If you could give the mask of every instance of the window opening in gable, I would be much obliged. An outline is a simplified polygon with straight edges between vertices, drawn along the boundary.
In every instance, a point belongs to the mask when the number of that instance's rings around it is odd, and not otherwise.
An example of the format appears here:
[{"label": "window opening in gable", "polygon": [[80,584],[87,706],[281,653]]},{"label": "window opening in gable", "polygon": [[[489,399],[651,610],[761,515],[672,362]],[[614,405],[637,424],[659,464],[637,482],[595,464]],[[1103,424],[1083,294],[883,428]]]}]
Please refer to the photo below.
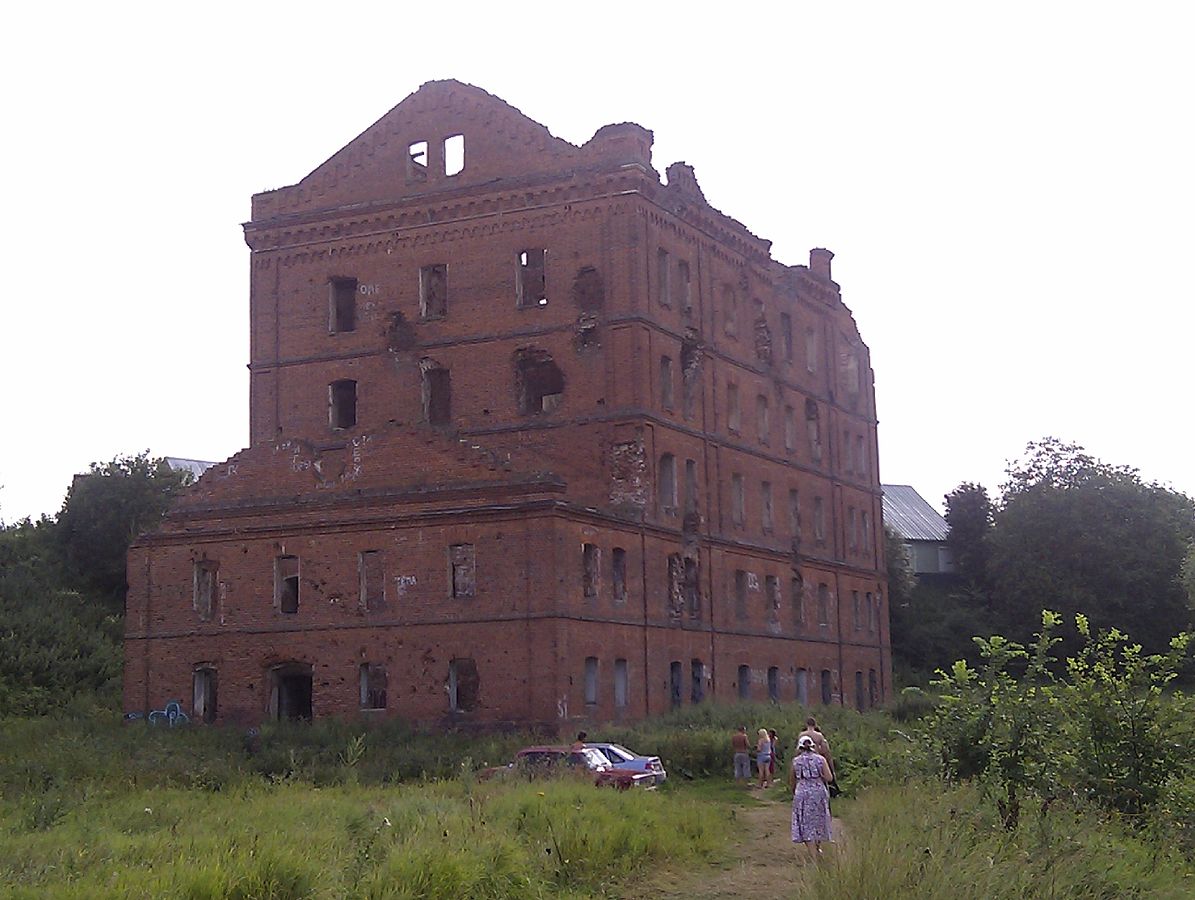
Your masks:
[{"label": "window opening in gable", "polygon": [[387,699],[388,677],[386,668],[383,664],[369,663],[361,663],[359,674],[360,709],[382,710],[387,708]]},{"label": "window opening in gable", "polygon": [[366,550],[359,553],[359,605],[362,610],[377,611],[385,608],[385,576],[382,550]]},{"label": "window opening in gable", "polygon": [[193,605],[201,621],[208,621],[212,619],[216,610],[218,594],[218,563],[210,560],[204,560],[193,563]]},{"label": "window opening in gable", "polygon": [[660,247],[657,252],[657,294],[659,305],[666,307],[671,307],[671,269],[668,251]]},{"label": "window opening in gable", "polygon": [[451,383],[450,370],[426,359],[421,362],[422,395],[424,419],[430,425],[438,427],[450,426],[452,421],[451,408]]},{"label": "window opening in gable", "polygon": [[475,549],[473,544],[453,544],[449,548],[449,556],[451,597],[456,598],[473,598],[476,592]]},{"label": "window opening in gable", "polygon": [[658,499],[661,515],[674,515],[677,510],[677,488],[675,458],[672,454],[665,453],[660,457],[658,471]]},{"label": "window opening in gable", "polygon": [[354,427],[357,422],[357,381],[349,379],[334,381],[329,386],[328,390],[329,402],[329,418],[330,426],[335,429],[342,429]]},{"label": "window opening in gable", "polygon": [[538,248],[519,251],[516,279],[516,302],[518,307],[531,308],[547,306],[548,301],[546,290],[546,249]]},{"label": "window opening in gable", "polygon": [[692,297],[690,268],[688,262],[682,260],[677,262],[677,289],[679,305],[683,312],[689,315],[692,311]]},{"label": "window opening in gable", "polygon": [[195,668],[193,675],[193,692],[192,715],[193,720],[208,724],[214,723],[217,715],[217,673],[215,668],[208,666]]},{"label": "window opening in gable", "polygon": [[455,658],[450,661],[448,689],[450,710],[454,712],[468,712],[477,708],[479,701],[479,677],[475,661],[471,658]]},{"label": "window opening in gable", "polygon": [[691,702],[696,704],[704,701],[705,679],[705,668],[702,660],[696,658],[691,660]]},{"label": "window opening in gable", "polygon": [[585,600],[592,603],[596,601],[600,592],[600,569],[601,559],[600,548],[596,545],[588,543],[583,543],[582,548],[583,576],[583,595]]},{"label": "window opening in gable", "polygon": [[628,664],[626,658],[619,658],[614,660],[614,700],[616,708],[625,708],[628,704],[629,682]]},{"label": "window opening in gable", "polygon": [[445,138],[443,144],[443,152],[446,176],[451,177],[457,175],[465,169],[465,138],[463,134],[457,134]]},{"label": "window opening in gable", "polygon": [[355,330],[356,324],[356,297],[358,289],[358,281],[354,278],[332,277],[329,282],[330,305],[329,332],[334,333],[351,332]]},{"label": "window opening in gable", "polygon": [[551,412],[558,408],[563,399],[565,383],[563,373],[548,353],[542,350],[522,349],[515,352],[516,379],[520,414],[531,415]]},{"label": "window opening in gable", "polygon": [[627,597],[626,570],[626,550],[615,546],[612,551],[612,571],[613,603],[618,604],[625,604]]},{"label": "window opening in gable", "polygon": [[300,598],[300,561],[298,556],[284,555],[275,558],[275,604],[281,613],[290,614],[298,613]]},{"label": "window opening in gable", "polygon": [[408,180],[422,182],[427,180],[428,166],[428,143],[425,139],[408,144]]},{"label": "window opening in gable", "polygon": [[419,274],[420,309],[421,317],[425,319],[440,318],[445,316],[447,312],[447,264],[441,263],[420,267]]},{"label": "window opening in gable", "polygon": [[751,696],[751,670],[750,666],[745,664],[738,667],[738,695],[740,699],[748,700]]},{"label": "window opening in gable", "polygon": [[678,660],[674,660],[670,662],[670,704],[673,709],[679,708],[682,704],[683,700],[683,672],[682,663]]},{"label": "window opening in gable", "polygon": [[586,657],[584,672],[584,701],[587,706],[593,706],[597,704],[598,700],[599,668],[598,657]]}]

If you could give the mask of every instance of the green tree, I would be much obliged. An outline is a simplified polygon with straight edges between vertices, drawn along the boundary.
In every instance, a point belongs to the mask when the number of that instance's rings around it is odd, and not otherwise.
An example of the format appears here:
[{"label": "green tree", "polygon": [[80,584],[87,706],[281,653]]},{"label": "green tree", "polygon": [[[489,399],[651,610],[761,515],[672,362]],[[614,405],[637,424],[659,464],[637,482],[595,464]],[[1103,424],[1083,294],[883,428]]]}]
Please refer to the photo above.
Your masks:
[{"label": "green tree", "polygon": [[1150,651],[1165,648],[1171,635],[1186,628],[1190,619],[1179,575],[1186,550],[1195,532],[1195,505],[1189,497],[1141,480],[1135,469],[1102,463],[1075,445],[1049,438],[1028,445],[1024,459],[1010,466],[1001,504],[995,513],[990,539],[991,586],[997,629],[1023,640],[1028,624],[1039,619],[1043,608],[1058,609],[1069,618],[1084,611],[1097,631],[1120,627],[1135,635]]},{"label": "green tree", "polygon": [[105,464],[93,463],[87,473],[75,477],[57,519],[55,533],[67,561],[76,577],[113,608],[121,609],[126,589],[125,560],[128,547],[137,535],[156,526],[169,506],[174,492],[191,481],[190,473],[172,471],[163,458],[151,459],[147,451],[135,456],[120,456]]},{"label": "green tree", "polygon": [[965,482],[946,495],[946,509],[945,518],[949,527],[947,544],[952,553],[958,574],[971,590],[987,591],[989,583],[989,542],[994,520],[994,506],[983,485]]}]

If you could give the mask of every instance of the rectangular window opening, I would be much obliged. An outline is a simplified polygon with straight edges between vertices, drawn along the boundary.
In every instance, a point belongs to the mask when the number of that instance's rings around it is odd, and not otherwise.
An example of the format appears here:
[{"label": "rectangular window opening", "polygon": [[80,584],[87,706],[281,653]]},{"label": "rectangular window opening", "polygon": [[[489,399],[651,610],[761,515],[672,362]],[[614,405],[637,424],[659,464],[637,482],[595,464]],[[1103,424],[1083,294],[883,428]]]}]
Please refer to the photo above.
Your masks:
[{"label": "rectangular window opening", "polygon": [[739,393],[737,384],[732,383],[728,383],[727,388],[727,426],[730,431],[736,433],[740,430],[741,424],[741,413],[739,399]]},{"label": "rectangular window opening", "polygon": [[443,318],[447,312],[447,264],[434,264],[420,267],[419,274],[420,310],[421,317],[425,319]]},{"label": "rectangular window opening", "polygon": [[595,603],[600,593],[600,548],[594,544],[584,543],[582,547],[583,575],[583,595],[586,602]]},{"label": "rectangular window opening", "polygon": [[626,659],[620,658],[614,660],[614,702],[616,708],[622,709],[628,706],[629,682],[628,665]]},{"label": "rectangular window opening", "polygon": [[687,314],[692,312],[692,298],[690,268],[688,262],[683,260],[677,262],[677,290],[679,297],[679,304],[683,312]]},{"label": "rectangular window opening", "polygon": [[456,598],[473,598],[476,594],[475,545],[462,543],[451,545],[449,551],[450,578],[451,597]]},{"label": "rectangular window opening", "polygon": [[739,569],[734,572],[735,610],[736,618],[742,620],[748,617],[747,597],[748,587],[747,571]]},{"label": "rectangular window opening", "polygon": [[408,181],[423,182],[427,180],[428,166],[428,144],[426,140],[411,142],[408,147]]},{"label": "rectangular window opening", "polygon": [[674,405],[674,382],[672,358],[663,355],[660,359],[659,371],[661,404],[666,409],[672,409]]},{"label": "rectangular window opening", "polygon": [[421,365],[423,410],[425,419],[428,424],[437,427],[451,426],[451,383],[450,370],[436,365],[425,360]]},{"label": "rectangular window opening", "polygon": [[387,709],[387,697],[388,677],[385,665],[370,663],[362,663],[360,667],[360,709],[377,710]]},{"label": "rectangular window opening", "polygon": [[670,662],[670,677],[669,682],[670,704],[673,709],[679,708],[683,702],[683,669],[681,661],[675,660]]},{"label": "rectangular window opening", "polygon": [[216,609],[218,596],[218,564],[214,561],[204,560],[193,563],[193,605],[201,621],[209,621],[214,617]]},{"label": "rectangular window opening", "polygon": [[281,613],[294,614],[298,611],[300,600],[300,561],[298,556],[284,555],[275,558],[275,604]]},{"label": "rectangular window opening", "polygon": [[785,361],[790,363],[793,359],[793,342],[792,323],[791,316],[787,313],[780,313],[780,323],[782,346]]},{"label": "rectangular window opening", "polygon": [[537,308],[546,306],[548,302],[546,291],[546,248],[531,248],[519,251],[516,278],[516,303],[519,308]]},{"label": "rectangular window opening", "polygon": [[668,251],[660,247],[657,251],[657,280],[658,302],[662,307],[671,307],[671,275]]},{"label": "rectangular window opening", "polygon": [[741,527],[745,524],[745,493],[743,476],[735,472],[732,476],[731,489],[731,510],[732,524]]},{"label": "rectangular window opening", "polygon": [[769,443],[770,432],[769,411],[769,405],[768,398],[763,395],[758,395],[756,404],[757,422],[757,434],[759,443],[766,445]]},{"label": "rectangular window opening", "polygon": [[366,550],[359,553],[359,604],[361,609],[367,611],[379,611],[385,609],[385,577],[382,550]]},{"label": "rectangular window opening", "polygon": [[770,482],[761,482],[761,524],[762,530],[766,533],[771,533],[774,528],[774,516],[772,486]]},{"label": "rectangular window opening", "polygon": [[780,621],[781,608],[782,604],[781,595],[780,580],[778,576],[768,575],[765,579],[767,610],[767,618],[770,623],[775,624]]},{"label": "rectangular window opening", "polygon": [[193,698],[192,715],[194,720],[207,724],[211,724],[215,722],[217,714],[217,673],[214,668],[206,666],[195,669],[193,675]]},{"label": "rectangular window opening", "polygon": [[618,605],[625,604],[627,599],[626,567],[626,549],[615,547],[612,552],[612,568],[613,602]]},{"label": "rectangular window opening", "polygon": [[358,281],[354,278],[346,278],[334,277],[329,281],[330,299],[330,313],[329,332],[334,333],[351,332],[355,330],[356,322],[356,297],[358,289]]},{"label": "rectangular window opening", "polygon": [[443,144],[443,151],[445,167],[445,175],[449,177],[455,176],[465,169],[465,139],[463,134],[457,134],[445,138]]},{"label": "rectangular window opening", "polygon": [[675,515],[677,511],[677,487],[675,457],[671,454],[664,454],[660,457],[658,472],[658,497],[661,515]]},{"label": "rectangular window opening", "polygon": [[334,381],[329,386],[329,419],[331,427],[335,429],[353,428],[357,422],[357,381],[349,379]]},{"label": "rectangular window opening", "polygon": [[598,701],[599,667],[598,657],[586,657],[584,673],[584,701],[587,706],[595,706]]},{"label": "rectangular window opening", "polygon": [[778,703],[780,698],[779,683],[779,670],[777,666],[768,667],[767,674],[768,696],[771,703]]},{"label": "rectangular window opening", "polygon": [[705,668],[701,659],[691,659],[691,702],[695,704],[704,701],[705,679]]},{"label": "rectangular window opening", "polygon": [[749,665],[740,665],[738,668],[738,695],[741,700],[748,700],[751,698],[751,669]]},{"label": "rectangular window opening", "polygon": [[450,710],[454,712],[468,712],[476,709],[479,703],[479,677],[475,661],[471,658],[455,658],[450,660],[449,671],[448,689]]}]

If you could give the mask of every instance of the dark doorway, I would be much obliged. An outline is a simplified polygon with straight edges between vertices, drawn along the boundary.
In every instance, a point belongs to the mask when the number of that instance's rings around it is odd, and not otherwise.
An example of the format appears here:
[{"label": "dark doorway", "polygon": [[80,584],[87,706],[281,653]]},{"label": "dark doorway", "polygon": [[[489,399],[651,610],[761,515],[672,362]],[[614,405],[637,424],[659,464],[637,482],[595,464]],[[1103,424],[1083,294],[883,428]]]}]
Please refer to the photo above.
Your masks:
[{"label": "dark doorway", "polygon": [[272,673],[272,687],[271,708],[275,718],[280,721],[310,721],[313,715],[312,702],[312,676],[310,666],[293,664],[274,669]]}]

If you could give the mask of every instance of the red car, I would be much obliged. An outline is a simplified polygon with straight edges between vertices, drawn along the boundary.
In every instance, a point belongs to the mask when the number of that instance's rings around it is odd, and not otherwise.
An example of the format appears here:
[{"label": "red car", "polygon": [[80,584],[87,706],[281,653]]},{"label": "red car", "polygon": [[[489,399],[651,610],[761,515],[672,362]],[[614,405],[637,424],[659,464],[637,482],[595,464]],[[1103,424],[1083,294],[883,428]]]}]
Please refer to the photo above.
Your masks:
[{"label": "red car", "polygon": [[623,790],[636,786],[649,786],[654,784],[654,776],[615,768],[600,751],[587,747],[579,749],[561,745],[532,746],[518,751],[513,762],[505,766],[485,769],[478,774],[480,779],[520,777],[530,779],[546,777],[568,776],[591,778],[596,786],[608,786]]}]

